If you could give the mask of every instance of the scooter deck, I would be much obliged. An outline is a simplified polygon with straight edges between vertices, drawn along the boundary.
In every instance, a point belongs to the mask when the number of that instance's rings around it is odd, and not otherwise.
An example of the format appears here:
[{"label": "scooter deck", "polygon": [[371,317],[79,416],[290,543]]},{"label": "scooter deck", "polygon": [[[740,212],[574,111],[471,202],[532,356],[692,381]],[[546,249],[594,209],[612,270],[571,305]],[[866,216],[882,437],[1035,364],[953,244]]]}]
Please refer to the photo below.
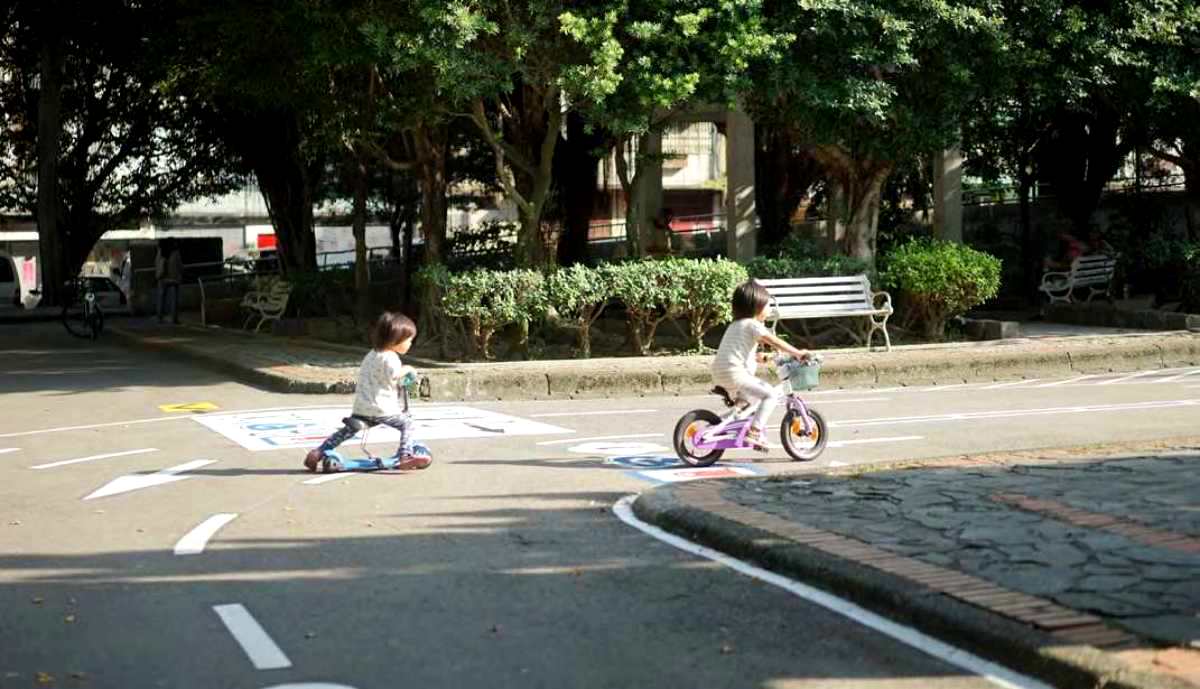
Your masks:
[{"label": "scooter deck", "polygon": [[[375,459],[368,457],[345,457],[335,451],[328,451],[324,455],[337,463],[325,473],[359,472],[365,473],[394,470],[401,458],[395,455],[388,457]],[[413,456],[424,456],[432,458],[432,454],[427,446],[418,443],[413,446]]]}]

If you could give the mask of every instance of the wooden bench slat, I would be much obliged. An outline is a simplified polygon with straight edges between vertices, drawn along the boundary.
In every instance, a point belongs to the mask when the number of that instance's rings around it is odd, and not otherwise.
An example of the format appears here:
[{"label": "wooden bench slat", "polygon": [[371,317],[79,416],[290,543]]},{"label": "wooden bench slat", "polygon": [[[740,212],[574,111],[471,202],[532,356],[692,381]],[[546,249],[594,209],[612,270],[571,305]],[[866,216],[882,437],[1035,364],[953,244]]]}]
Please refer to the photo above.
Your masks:
[{"label": "wooden bench slat", "polygon": [[841,294],[846,293],[864,295],[866,292],[861,285],[836,285],[834,286],[769,288],[770,295],[777,297],[795,295],[820,294]]},{"label": "wooden bench slat", "polygon": [[864,281],[863,276],[843,276],[839,277],[808,278],[790,279],[767,279],[755,280],[759,283],[768,288],[777,287],[786,287],[790,285],[802,286],[805,285],[822,285],[843,283],[844,284],[862,284]]},{"label": "wooden bench slat", "polygon": [[820,295],[798,296],[789,296],[775,299],[775,303],[781,305],[805,304],[818,303],[834,303],[847,302],[868,303],[862,294],[842,294],[840,295]]}]

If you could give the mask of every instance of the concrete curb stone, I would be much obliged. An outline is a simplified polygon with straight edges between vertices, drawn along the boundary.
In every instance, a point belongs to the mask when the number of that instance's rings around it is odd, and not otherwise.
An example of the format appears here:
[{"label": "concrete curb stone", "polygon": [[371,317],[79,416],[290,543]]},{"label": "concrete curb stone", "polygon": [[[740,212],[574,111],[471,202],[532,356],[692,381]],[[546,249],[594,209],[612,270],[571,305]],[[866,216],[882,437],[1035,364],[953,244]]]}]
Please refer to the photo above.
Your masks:
[{"label": "concrete curb stone", "polygon": [[632,507],[638,518],[688,539],[837,594],[874,611],[1058,687],[1121,689],[1194,689],[1194,685],[1177,678],[1133,669],[1108,653],[1087,645],[1063,645],[1063,641],[1019,622],[920,587],[900,577],[793,542],[783,544],[778,534],[724,517],[709,509],[716,505],[702,498],[696,506],[680,495],[696,489],[700,484],[659,487],[640,495]]},{"label": "concrete curb stone", "polygon": [[[888,353],[853,350],[831,351],[821,372],[822,388],[882,385],[932,385],[1077,375],[1083,373],[1139,370],[1200,364],[1200,336],[1186,332],[1145,335],[1066,338],[1040,341],[1002,340],[984,346],[914,347]],[[621,396],[699,395],[711,389],[708,357],[669,356],[663,357],[451,364],[411,360],[429,380],[422,396],[438,401],[595,398]],[[187,358],[254,385],[281,392],[352,394],[356,372],[350,363],[362,350],[342,345],[290,339],[283,349],[346,353],[347,366],[329,367],[307,365],[273,356],[278,344],[268,353],[226,342],[210,346],[198,337],[207,330],[183,327],[182,332],[196,335],[196,341],[142,333],[116,325],[109,329],[114,337],[134,346]]]}]

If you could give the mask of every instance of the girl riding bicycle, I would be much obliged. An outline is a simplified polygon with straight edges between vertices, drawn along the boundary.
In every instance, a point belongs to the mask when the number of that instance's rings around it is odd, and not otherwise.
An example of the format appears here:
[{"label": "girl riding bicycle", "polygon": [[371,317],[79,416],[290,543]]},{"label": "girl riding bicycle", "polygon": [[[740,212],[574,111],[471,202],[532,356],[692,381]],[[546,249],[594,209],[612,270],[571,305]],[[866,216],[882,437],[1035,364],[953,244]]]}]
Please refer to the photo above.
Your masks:
[{"label": "girl riding bicycle", "polygon": [[757,354],[758,344],[764,344],[802,360],[808,358],[809,352],[794,347],[773,334],[765,325],[768,309],[769,295],[765,287],[751,279],[736,288],[732,297],[733,322],[727,327],[711,366],[711,371],[714,384],[726,388],[733,396],[759,405],[746,439],[760,450],[771,449],[763,434],[766,423],[779,400],[777,389],[754,375],[760,358]]}]

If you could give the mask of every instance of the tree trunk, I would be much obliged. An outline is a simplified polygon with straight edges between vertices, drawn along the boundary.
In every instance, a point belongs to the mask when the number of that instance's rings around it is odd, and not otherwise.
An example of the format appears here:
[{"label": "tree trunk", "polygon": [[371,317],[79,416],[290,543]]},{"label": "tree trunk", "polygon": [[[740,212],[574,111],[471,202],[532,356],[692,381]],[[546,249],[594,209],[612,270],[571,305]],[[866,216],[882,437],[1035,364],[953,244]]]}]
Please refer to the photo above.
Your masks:
[{"label": "tree trunk", "polygon": [[355,244],[355,288],[356,296],[355,303],[357,322],[363,324],[369,321],[371,308],[370,279],[366,235],[368,182],[368,172],[364,155],[359,152],[354,163],[355,172],[352,228]]},{"label": "tree trunk", "polygon": [[38,157],[37,222],[39,238],[39,269],[41,281],[42,306],[55,306],[61,304],[63,283],[68,277],[64,272],[63,240],[60,236],[59,219],[60,208],[58,178],[59,140],[61,128],[62,74],[63,62],[61,38],[48,34],[41,48],[37,151]]},{"label": "tree trunk", "polygon": [[559,181],[561,213],[564,227],[558,246],[558,264],[567,266],[586,261],[589,250],[588,236],[599,179],[600,150],[606,138],[602,133],[586,132],[584,118],[574,111],[567,115],[567,138],[559,142],[554,161],[556,177]]},{"label": "tree trunk", "polygon": [[755,152],[756,181],[755,190],[755,206],[762,223],[761,235],[763,247],[775,245],[787,238],[791,231],[791,220],[813,184],[818,180],[819,166],[807,153],[798,149],[793,134],[785,129],[768,125],[757,124],[755,141],[761,142]]},{"label": "tree trunk", "polygon": [[313,214],[313,193],[319,165],[311,165],[304,160],[303,139],[298,115],[290,110],[279,110],[230,119],[225,133],[227,141],[237,150],[255,175],[274,227],[281,270],[284,274],[316,270],[316,248]]},{"label": "tree trunk", "polygon": [[1031,195],[1033,181],[1031,174],[1026,171],[1029,161],[1021,160],[1018,174],[1019,220],[1021,243],[1021,256],[1024,278],[1023,283],[1023,292],[1026,297],[1037,299],[1037,286],[1040,279],[1039,263],[1040,253],[1040,244],[1035,241],[1032,218]]},{"label": "tree trunk", "polygon": [[421,231],[424,241],[424,261],[427,266],[447,260],[444,254],[446,239],[447,195],[448,181],[447,174],[448,142],[448,130],[446,126],[419,125],[415,130],[413,136],[416,149],[422,198],[421,209]]},{"label": "tree trunk", "polygon": [[893,167],[891,162],[855,157],[841,146],[817,146],[812,151],[812,156],[823,165],[830,176],[831,187],[838,189],[845,212],[845,236],[842,242],[842,250],[846,255],[864,260],[870,265],[874,265],[880,201],[883,186]]}]

